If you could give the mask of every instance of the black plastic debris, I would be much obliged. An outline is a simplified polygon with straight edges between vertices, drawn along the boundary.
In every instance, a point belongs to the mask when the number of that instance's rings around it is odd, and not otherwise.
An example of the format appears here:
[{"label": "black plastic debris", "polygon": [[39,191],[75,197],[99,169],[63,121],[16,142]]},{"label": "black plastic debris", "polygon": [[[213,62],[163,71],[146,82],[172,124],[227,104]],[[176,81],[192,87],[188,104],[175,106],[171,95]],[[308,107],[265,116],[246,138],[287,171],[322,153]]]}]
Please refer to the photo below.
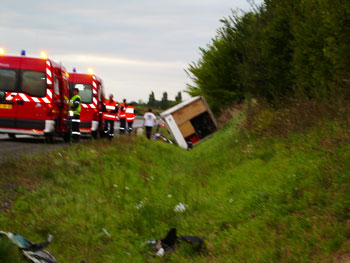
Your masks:
[{"label": "black plastic debris", "polygon": [[5,236],[13,243],[18,246],[19,249],[22,253],[25,259],[26,259],[30,262],[35,263],[57,263],[57,261],[53,255],[49,252],[43,249],[45,248],[51,243],[53,236],[49,234],[48,240],[44,242],[40,243],[33,243],[22,236],[18,234],[14,233],[0,231],[0,235]]},{"label": "black plastic debris", "polygon": [[186,236],[180,235],[178,238],[176,228],[172,228],[167,234],[165,238],[158,240],[151,240],[146,243],[153,244],[154,246],[154,250],[156,253],[156,255],[161,257],[165,255],[165,254],[169,254],[175,251],[175,248],[183,241],[187,243],[192,245],[199,251],[203,248],[205,239],[197,236]]}]

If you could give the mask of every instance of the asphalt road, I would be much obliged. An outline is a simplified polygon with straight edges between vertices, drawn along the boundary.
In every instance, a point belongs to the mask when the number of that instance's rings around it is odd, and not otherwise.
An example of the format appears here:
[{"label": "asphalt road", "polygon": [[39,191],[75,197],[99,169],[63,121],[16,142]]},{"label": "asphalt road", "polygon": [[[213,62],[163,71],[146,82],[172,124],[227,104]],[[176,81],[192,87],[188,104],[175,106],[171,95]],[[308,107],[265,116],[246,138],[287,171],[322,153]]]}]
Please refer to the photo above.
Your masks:
[{"label": "asphalt road", "polygon": [[[7,159],[18,158],[24,155],[38,154],[47,152],[60,147],[70,146],[66,143],[60,138],[56,136],[54,144],[49,144],[45,143],[44,137],[36,137],[24,135],[16,135],[16,139],[10,139],[7,134],[0,134],[0,163]],[[139,127],[142,127],[143,118],[138,116],[134,123],[133,127],[136,129]],[[119,122],[115,122],[115,134],[118,135],[119,126]],[[82,138],[82,142],[86,141]]]},{"label": "asphalt road", "polygon": [[9,158],[17,158],[24,155],[27,155],[43,153],[65,145],[63,139],[57,138],[54,144],[46,144],[44,138],[21,135],[16,136],[16,139],[10,139],[7,134],[0,134],[0,162],[1,162]]}]

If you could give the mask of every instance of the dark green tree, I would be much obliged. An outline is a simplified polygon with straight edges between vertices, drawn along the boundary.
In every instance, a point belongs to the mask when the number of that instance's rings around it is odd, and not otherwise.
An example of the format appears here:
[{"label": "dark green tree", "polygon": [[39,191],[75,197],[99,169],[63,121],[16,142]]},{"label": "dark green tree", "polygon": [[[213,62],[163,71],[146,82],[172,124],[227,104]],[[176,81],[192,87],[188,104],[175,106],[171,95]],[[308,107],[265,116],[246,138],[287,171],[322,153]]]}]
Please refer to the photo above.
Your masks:
[{"label": "dark green tree", "polygon": [[163,96],[160,102],[160,104],[161,109],[163,109],[163,110],[168,108],[170,105],[170,103],[168,99],[168,95],[166,91],[165,93],[164,91]]},{"label": "dark green tree", "polygon": [[182,96],[181,92],[178,92],[177,96],[175,97],[175,101],[179,103],[180,102],[182,101]]},{"label": "dark green tree", "polygon": [[148,103],[146,104],[150,107],[155,107],[157,103],[157,102],[155,98],[154,92],[152,91],[149,96]]}]

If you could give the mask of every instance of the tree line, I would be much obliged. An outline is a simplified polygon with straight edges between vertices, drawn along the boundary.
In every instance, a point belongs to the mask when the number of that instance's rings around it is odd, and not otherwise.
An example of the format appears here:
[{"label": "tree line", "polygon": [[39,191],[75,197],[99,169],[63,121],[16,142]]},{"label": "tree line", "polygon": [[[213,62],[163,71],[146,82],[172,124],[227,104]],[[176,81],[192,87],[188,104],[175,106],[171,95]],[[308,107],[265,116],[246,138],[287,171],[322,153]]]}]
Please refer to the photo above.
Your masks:
[{"label": "tree line", "polygon": [[167,92],[163,92],[163,94],[161,100],[157,100],[153,91],[151,91],[151,92],[149,95],[148,102],[142,102],[144,101],[133,102],[134,105],[137,105],[145,107],[149,107],[161,110],[165,110],[181,102],[182,100],[182,96],[181,92],[177,92],[179,93],[175,96],[175,100],[171,100],[168,98],[168,94]]},{"label": "tree line", "polygon": [[213,111],[217,113],[226,106],[238,103],[248,97],[261,98],[273,104],[282,103],[288,98],[298,97],[315,99],[320,100],[341,94],[345,96],[350,84],[350,0],[265,0],[261,6],[253,5],[253,11],[244,13],[232,12],[231,16],[221,19],[222,27],[217,30],[217,34],[205,48],[200,48],[201,56],[197,62],[192,62],[186,70],[194,84],[187,84],[186,92],[193,96],[201,95],[206,98]]}]

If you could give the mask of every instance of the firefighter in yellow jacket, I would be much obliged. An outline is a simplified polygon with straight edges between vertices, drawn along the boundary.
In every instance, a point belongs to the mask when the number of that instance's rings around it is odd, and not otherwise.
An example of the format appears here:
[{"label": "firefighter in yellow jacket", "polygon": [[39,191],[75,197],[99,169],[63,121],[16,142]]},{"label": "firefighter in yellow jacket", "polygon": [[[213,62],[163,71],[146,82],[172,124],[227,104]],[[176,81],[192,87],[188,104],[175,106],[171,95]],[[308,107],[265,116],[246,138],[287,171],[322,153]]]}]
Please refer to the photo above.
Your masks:
[{"label": "firefighter in yellow jacket", "polygon": [[70,116],[71,120],[72,138],[73,142],[78,142],[80,138],[80,129],[79,131],[80,123],[81,101],[81,98],[79,94],[79,89],[75,88],[73,90],[73,95],[70,100]]}]

